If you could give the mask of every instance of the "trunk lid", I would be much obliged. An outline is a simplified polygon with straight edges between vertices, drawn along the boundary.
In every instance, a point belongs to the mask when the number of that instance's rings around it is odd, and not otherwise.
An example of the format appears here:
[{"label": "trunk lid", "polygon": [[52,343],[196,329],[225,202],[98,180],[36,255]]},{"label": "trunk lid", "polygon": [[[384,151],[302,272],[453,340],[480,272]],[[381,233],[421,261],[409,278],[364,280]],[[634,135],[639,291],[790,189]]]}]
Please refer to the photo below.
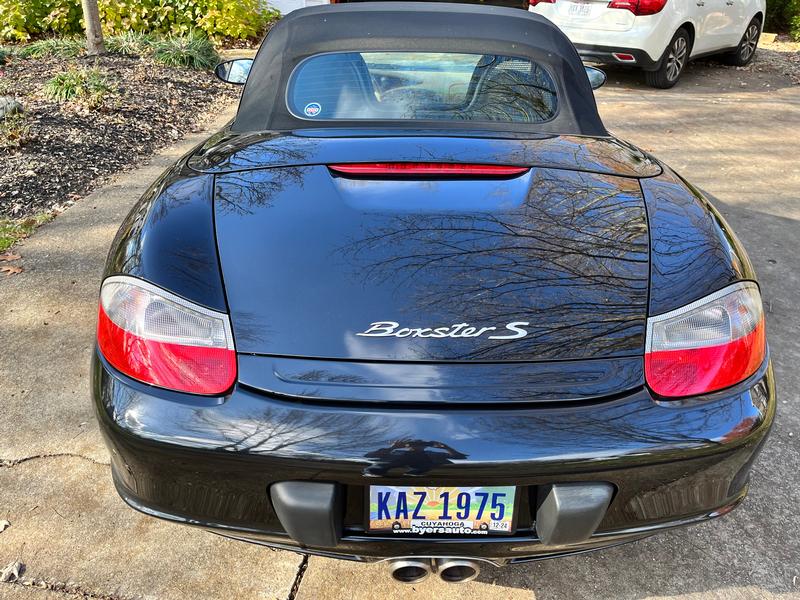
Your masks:
[{"label": "trunk lid", "polygon": [[[642,356],[648,287],[648,229],[641,190],[637,178],[542,166],[508,179],[366,179],[336,175],[323,164],[299,164],[218,173],[215,192],[216,225],[221,264],[237,351],[244,354],[365,361],[464,362],[472,363],[561,361]],[[608,370],[600,377],[608,388]],[[478,162],[502,162],[495,154],[492,159]]]}]

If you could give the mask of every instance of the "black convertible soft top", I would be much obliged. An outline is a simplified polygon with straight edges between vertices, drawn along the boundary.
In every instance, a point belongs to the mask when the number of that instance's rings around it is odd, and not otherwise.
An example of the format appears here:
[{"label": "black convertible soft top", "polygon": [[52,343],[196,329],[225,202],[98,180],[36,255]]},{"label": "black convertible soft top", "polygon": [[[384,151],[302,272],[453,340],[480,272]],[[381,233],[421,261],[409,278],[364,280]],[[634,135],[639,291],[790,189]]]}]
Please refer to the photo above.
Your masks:
[{"label": "black convertible soft top", "polygon": [[[243,92],[238,112],[231,130],[241,132],[270,130],[283,131],[312,127],[364,128],[364,121],[308,122],[293,116],[286,107],[285,94],[290,75],[299,62],[312,55],[331,52],[425,51],[512,56],[532,60],[548,70],[557,87],[559,111],[551,121],[535,124],[507,123],[480,123],[480,129],[551,134],[608,135],[598,115],[593,93],[580,58],[568,38],[553,24],[541,16],[511,8],[443,3],[424,3],[368,2],[351,4],[338,4],[300,9],[283,18],[269,33],[258,52]],[[476,129],[476,122],[437,121],[430,129],[442,130]],[[422,126],[419,121],[388,122],[373,121],[369,125],[379,128]]]}]

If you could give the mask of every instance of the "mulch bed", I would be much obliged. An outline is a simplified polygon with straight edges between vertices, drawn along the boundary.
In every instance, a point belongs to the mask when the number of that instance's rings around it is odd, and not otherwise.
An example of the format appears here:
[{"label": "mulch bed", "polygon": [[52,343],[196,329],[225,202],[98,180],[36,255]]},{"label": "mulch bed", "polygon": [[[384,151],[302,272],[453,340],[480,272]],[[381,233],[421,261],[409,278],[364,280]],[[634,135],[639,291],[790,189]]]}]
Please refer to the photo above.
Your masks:
[{"label": "mulch bed", "polygon": [[[30,129],[29,141],[17,149],[0,149],[0,217],[24,218],[38,213],[62,210],[103,183],[109,176],[137,165],[156,150],[173,142],[196,128],[202,115],[217,113],[217,108],[229,104],[238,96],[238,90],[215,79],[211,72],[163,66],[148,59],[125,56],[106,56],[95,59],[82,58],[72,59],[55,58],[27,59],[13,58],[10,63],[0,67],[0,95],[11,95],[23,104]],[[98,68],[107,74],[116,90],[97,109],[78,102],[58,103],[46,99],[42,92],[45,83],[54,75],[67,69],[71,64]]]}]

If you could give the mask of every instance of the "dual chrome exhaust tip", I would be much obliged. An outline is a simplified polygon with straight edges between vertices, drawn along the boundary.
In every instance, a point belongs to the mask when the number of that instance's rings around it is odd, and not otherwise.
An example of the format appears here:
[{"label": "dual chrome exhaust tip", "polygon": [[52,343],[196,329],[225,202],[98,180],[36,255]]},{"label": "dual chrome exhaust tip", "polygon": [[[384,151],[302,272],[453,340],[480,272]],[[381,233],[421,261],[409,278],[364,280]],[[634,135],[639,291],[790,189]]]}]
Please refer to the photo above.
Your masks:
[{"label": "dual chrome exhaust tip", "polygon": [[480,567],[477,561],[463,558],[423,558],[408,557],[389,560],[390,575],[398,582],[409,584],[419,583],[435,572],[439,575],[442,580],[448,583],[460,583],[470,581],[476,578],[480,572]]}]

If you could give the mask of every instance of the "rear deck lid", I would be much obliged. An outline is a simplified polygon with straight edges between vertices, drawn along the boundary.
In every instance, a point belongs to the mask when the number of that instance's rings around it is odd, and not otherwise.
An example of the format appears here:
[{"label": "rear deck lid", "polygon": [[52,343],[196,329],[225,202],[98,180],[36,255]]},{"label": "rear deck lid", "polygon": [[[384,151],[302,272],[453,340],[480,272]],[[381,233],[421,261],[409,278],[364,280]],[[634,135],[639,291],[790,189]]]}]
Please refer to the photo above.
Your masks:
[{"label": "rear deck lid", "polygon": [[218,174],[216,181],[216,226],[223,274],[237,351],[244,354],[368,361],[462,362],[545,361],[642,357],[648,282],[648,237],[643,200],[637,178],[540,167],[506,178],[407,178],[353,177],[335,173],[325,165],[298,165]]}]

